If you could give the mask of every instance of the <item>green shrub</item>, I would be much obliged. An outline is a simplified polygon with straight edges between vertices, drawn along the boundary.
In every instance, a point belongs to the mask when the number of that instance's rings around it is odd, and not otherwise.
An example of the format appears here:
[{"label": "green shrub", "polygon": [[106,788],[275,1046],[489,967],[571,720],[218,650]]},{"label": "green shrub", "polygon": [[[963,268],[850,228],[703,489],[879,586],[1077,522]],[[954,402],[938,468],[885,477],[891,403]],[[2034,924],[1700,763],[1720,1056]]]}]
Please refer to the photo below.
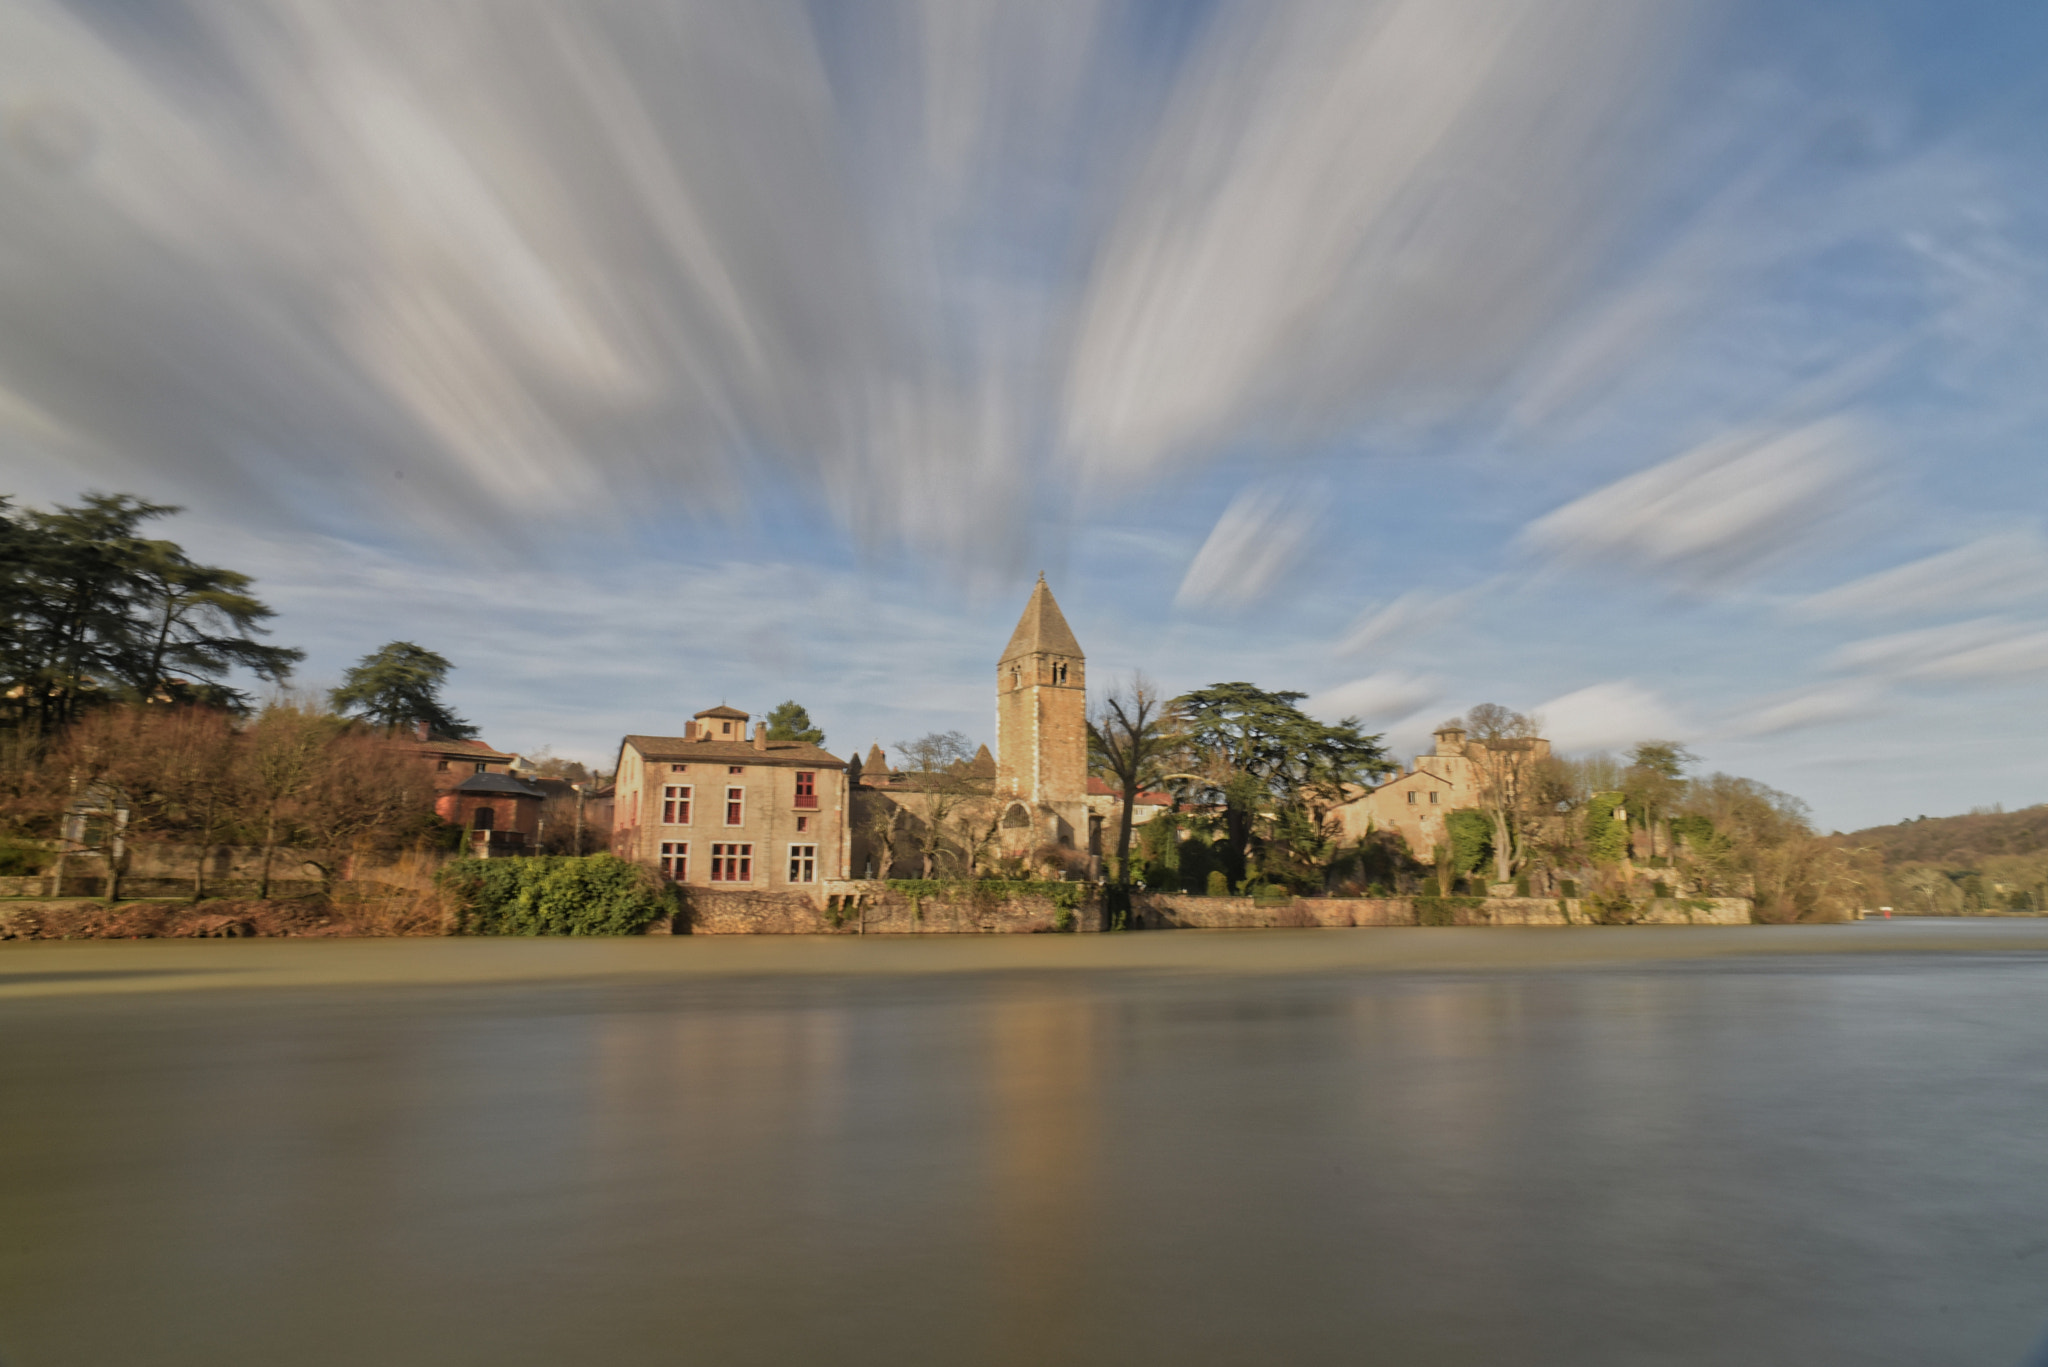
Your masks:
[{"label": "green shrub", "polygon": [[680,897],[673,886],[648,869],[607,854],[598,855],[458,860],[437,874],[437,885],[457,901],[456,933],[465,935],[568,936],[623,935],[638,932],[651,922],[680,909]]},{"label": "green shrub", "polygon": [[0,876],[23,877],[39,875],[45,871],[53,859],[52,853],[38,844],[0,837]]},{"label": "green shrub", "polygon": [[1219,869],[1212,869],[1207,876],[1206,893],[1212,897],[1229,897],[1231,889],[1228,877],[1225,872]]},{"label": "green shrub", "polygon": [[1589,852],[1594,863],[1603,865],[1619,863],[1628,856],[1630,848],[1628,827],[1625,821],[1616,819],[1615,812],[1624,803],[1624,794],[1617,792],[1598,793],[1588,800],[1584,809],[1585,831]]}]

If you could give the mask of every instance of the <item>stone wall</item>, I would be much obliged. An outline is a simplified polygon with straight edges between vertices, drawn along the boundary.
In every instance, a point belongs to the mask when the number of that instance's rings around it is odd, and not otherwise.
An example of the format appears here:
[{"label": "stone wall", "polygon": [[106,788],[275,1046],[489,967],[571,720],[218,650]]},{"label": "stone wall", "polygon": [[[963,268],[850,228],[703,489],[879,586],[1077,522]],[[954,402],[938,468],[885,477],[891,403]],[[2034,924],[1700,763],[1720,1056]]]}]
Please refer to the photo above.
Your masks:
[{"label": "stone wall", "polygon": [[1078,904],[1063,918],[1062,910],[1051,896],[1023,895],[1000,898],[973,897],[967,888],[960,896],[911,897],[880,882],[853,881],[827,884],[818,900],[804,894],[685,888],[686,909],[680,924],[661,924],[649,933],[740,934],[930,934],[1049,933],[1061,930],[1063,921],[1075,932],[1098,932],[1104,927],[1101,889],[1089,884],[1073,884]]},{"label": "stone wall", "polygon": [[[1579,900],[1531,898],[1450,898],[1432,907],[1413,898],[1373,899],[1331,898],[1281,900],[1144,893],[1133,895],[1133,911],[1140,929],[1204,928],[1217,929],[1416,926],[1428,915],[1431,923],[1467,926],[1553,926],[1594,924]],[[1661,899],[1639,905],[1637,924],[1750,924],[1752,904],[1745,898]]]},{"label": "stone wall", "polygon": [[[193,846],[138,839],[127,846],[127,870],[119,885],[123,900],[190,896],[201,852]],[[34,876],[0,878],[0,898],[100,897],[105,892],[104,862],[97,854],[78,853],[65,857],[60,889],[54,870]],[[352,857],[343,874],[353,880],[411,888],[424,887],[436,869],[457,855],[440,851],[402,851]],[[208,897],[254,898],[257,894],[262,862],[261,847],[219,845],[204,850],[205,892]],[[272,856],[271,896],[291,897],[318,892],[323,885],[301,851],[279,847]]]}]

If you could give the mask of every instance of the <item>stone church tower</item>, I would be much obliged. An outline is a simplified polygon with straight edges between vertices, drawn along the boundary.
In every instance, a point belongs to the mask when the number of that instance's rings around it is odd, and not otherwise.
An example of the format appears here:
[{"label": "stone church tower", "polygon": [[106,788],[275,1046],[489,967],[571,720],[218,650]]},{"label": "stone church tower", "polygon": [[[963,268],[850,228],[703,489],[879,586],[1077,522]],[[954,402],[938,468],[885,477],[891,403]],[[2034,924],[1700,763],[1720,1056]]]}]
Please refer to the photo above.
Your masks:
[{"label": "stone church tower", "polygon": [[1087,757],[1085,656],[1041,575],[998,665],[998,760],[994,794],[1007,808],[1001,820],[1003,846],[1011,852],[1041,844],[1078,845],[1077,834],[1087,832]]}]

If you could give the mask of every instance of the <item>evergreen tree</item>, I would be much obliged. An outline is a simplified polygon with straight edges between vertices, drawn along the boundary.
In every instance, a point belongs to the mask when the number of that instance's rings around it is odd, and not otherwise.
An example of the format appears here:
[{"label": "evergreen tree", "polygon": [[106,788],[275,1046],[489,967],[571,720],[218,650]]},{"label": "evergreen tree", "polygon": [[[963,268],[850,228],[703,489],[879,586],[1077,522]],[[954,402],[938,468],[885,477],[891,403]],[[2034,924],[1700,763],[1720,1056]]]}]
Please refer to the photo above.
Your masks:
[{"label": "evergreen tree", "polygon": [[1370,776],[1393,768],[1377,735],[1364,735],[1356,717],[1325,725],[1304,713],[1295,705],[1307,695],[1300,692],[1268,692],[1245,682],[1217,684],[1177,698],[1171,706],[1181,720],[1184,775],[1178,780],[1203,799],[1224,805],[1223,854],[1232,883],[1243,881],[1257,817],[1292,808],[1309,817],[1306,825],[1319,831],[1329,809]]},{"label": "evergreen tree", "polygon": [[329,701],[338,712],[360,716],[372,724],[389,729],[407,729],[424,726],[428,735],[451,739],[474,738],[478,729],[452,712],[442,700],[439,693],[452,666],[446,658],[409,641],[393,641],[364,658],[346,672],[342,685],[330,692]]},{"label": "evergreen tree", "polygon": [[53,511],[15,510],[0,498],[0,690],[7,719],[31,732],[55,732],[98,701],[197,702],[244,711],[248,698],[224,680],[238,668],[272,683],[286,680],[304,652],[259,642],[273,611],[252,595],[249,575],[194,563],[175,542],[142,538],[141,525],[180,510],[123,494],[89,494],[76,506],[60,505]]},{"label": "evergreen tree", "polygon": [[769,740],[802,742],[822,747],[826,733],[814,726],[805,708],[790,699],[778,705],[766,715]]}]

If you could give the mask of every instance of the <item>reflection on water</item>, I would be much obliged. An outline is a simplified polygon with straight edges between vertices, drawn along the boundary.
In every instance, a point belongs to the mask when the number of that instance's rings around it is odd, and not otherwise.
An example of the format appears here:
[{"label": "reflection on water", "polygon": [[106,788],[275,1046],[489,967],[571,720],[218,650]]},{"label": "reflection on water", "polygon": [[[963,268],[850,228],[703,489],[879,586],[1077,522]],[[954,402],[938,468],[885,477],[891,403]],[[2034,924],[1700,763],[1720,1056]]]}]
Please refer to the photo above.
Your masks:
[{"label": "reflection on water", "polygon": [[2038,953],[1697,960],[1480,972],[1228,971],[1228,940],[1211,970],[754,974],[59,995],[0,1003],[0,1363],[40,1364],[1305,1363],[2012,1363],[2048,1319],[2048,980]]}]

